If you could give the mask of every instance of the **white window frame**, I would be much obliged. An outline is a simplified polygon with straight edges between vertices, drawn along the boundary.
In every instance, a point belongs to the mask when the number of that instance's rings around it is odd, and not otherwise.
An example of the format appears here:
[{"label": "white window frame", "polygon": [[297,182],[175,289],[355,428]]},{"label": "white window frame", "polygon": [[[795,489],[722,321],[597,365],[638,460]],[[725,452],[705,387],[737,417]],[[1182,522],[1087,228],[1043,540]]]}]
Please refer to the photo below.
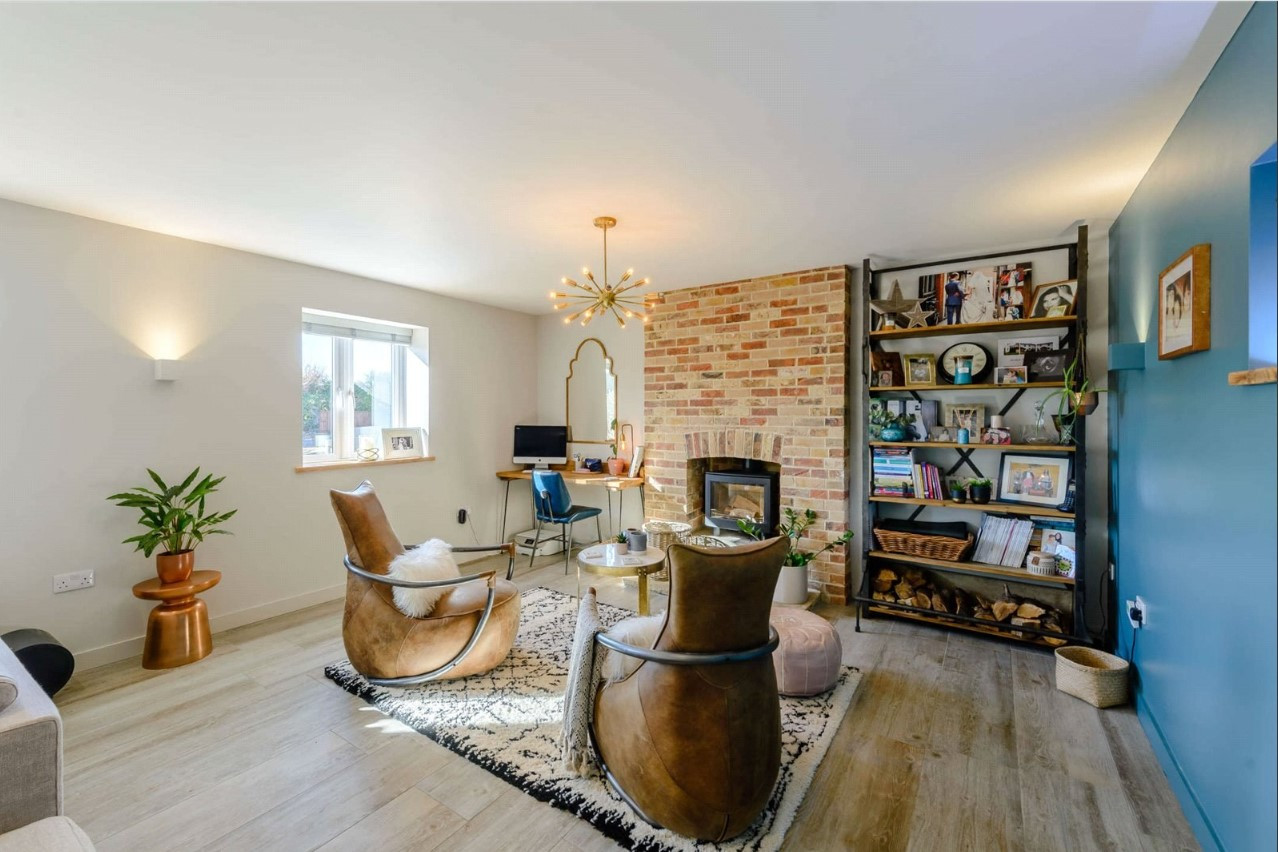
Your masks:
[{"label": "white window frame", "polygon": [[[377,339],[376,334],[387,337],[394,335],[396,340],[385,339],[380,341],[392,346],[391,371],[391,428],[406,427],[408,403],[407,372],[407,358],[410,345],[402,339],[423,340],[427,329],[324,312],[307,310],[303,312],[304,325],[301,334],[329,337],[332,347],[332,408],[331,412],[332,440],[330,453],[302,452],[302,466],[340,462],[359,461],[354,420],[354,344],[357,337]],[[316,331],[309,327],[311,320],[333,326],[352,325],[350,336]],[[427,433],[429,424],[420,424]],[[429,370],[429,362],[423,358],[423,363]]]}]

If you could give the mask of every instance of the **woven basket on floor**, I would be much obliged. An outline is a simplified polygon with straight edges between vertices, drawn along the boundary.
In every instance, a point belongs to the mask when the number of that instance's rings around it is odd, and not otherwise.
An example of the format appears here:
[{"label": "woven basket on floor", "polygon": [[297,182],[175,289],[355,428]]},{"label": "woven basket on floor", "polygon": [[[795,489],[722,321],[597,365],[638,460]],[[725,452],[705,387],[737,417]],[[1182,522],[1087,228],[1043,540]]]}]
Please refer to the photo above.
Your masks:
[{"label": "woven basket on floor", "polygon": [[1058,689],[1081,699],[1098,708],[1103,708],[1125,704],[1128,700],[1129,663],[1119,657],[1097,650],[1080,646],[1056,648],[1056,684]]},{"label": "woven basket on floor", "polygon": [[873,532],[881,548],[885,551],[948,561],[959,561],[974,543],[974,537],[970,534],[964,539],[935,535],[926,535],[875,528]]},{"label": "woven basket on floor", "polygon": [[[691,524],[680,522],[651,520],[644,523],[642,528],[649,536],[649,546],[664,551],[672,544],[681,541],[692,532]],[[649,577],[651,581],[665,582],[669,580],[668,568],[664,563],[662,569]]]}]

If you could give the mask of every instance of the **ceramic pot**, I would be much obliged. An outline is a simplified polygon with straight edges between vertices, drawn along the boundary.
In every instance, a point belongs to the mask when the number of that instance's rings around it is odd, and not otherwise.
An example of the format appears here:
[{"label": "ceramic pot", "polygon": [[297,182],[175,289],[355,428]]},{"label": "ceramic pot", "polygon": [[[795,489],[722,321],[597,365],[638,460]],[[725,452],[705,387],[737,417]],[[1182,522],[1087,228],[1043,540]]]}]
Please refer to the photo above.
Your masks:
[{"label": "ceramic pot", "polygon": [[896,442],[903,441],[905,437],[904,429],[897,427],[884,427],[881,432],[881,438],[883,441]]},{"label": "ceramic pot", "polygon": [[958,503],[965,503],[967,498],[966,491],[959,489],[950,491],[950,496],[952,501]]},{"label": "ceramic pot", "polygon": [[635,552],[642,552],[647,550],[647,533],[639,529],[631,528],[626,529],[627,545],[630,551]]},{"label": "ceramic pot", "polygon": [[156,555],[156,564],[157,574],[163,584],[169,584],[183,582],[189,579],[193,571],[194,565],[194,550],[185,550],[174,553],[161,553]]},{"label": "ceramic pot", "polygon": [[989,503],[992,496],[992,485],[976,485],[974,484],[969,486],[970,495],[973,503],[982,504]]},{"label": "ceramic pot", "polygon": [[611,542],[604,545],[605,554],[605,558],[610,561],[614,561],[619,557],[628,553],[628,543]]},{"label": "ceramic pot", "polygon": [[777,584],[774,591],[773,602],[787,604],[805,604],[808,596],[807,581],[807,566],[796,566],[784,565],[781,569]]},{"label": "ceramic pot", "polygon": [[614,457],[607,460],[607,466],[609,473],[613,476],[622,476],[626,471],[627,467],[627,463],[623,458]]}]

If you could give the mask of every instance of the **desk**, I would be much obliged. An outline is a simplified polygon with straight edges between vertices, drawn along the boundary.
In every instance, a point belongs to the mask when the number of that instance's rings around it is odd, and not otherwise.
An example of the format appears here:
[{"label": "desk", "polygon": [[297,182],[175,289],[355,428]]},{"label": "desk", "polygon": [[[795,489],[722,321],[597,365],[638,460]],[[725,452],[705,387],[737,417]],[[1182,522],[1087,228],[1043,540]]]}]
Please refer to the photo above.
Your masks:
[{"label": "desk", "polygon": [[[566,484],[570,486],[582,485],[607,488],[608,512],[611,531],[615,534],[624,504],[624,494],[626,490],[638,488],[642,512],[643,508],[645,477],[614,477],[607,474],[562,470],[557,472],[561,473]],[[519,470],[499,471],[495,475],[505,483],[505,491],[502,514],[500,540],[505,543],[510,485],[515,481],[526,481],[531,483],[531,470]],[[614,493],[618,493],[618,510],[614,521],[612,497]],[[532,501],[531,484],[530,486],[530,501]]]}]

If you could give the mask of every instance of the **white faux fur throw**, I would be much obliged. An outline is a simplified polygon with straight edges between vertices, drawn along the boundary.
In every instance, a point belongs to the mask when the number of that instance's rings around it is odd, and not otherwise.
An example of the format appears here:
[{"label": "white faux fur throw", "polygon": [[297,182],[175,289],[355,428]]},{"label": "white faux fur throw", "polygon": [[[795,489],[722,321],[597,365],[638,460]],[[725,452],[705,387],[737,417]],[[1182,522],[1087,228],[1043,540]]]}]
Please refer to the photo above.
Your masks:
[{"label": "white faux fur throw", "polygon": [[[396,557],[389,566],[387,573],[390,578],[418,581],[454,579],[460,575],[460,571],[451,553],[451,546],[440,539],[432,539]],[[393,598],[395,605],[403,613],[412,617],[421,618],[429,616],[438,602],[453,587],[429,588],[420,589],[393,587]]]}]

